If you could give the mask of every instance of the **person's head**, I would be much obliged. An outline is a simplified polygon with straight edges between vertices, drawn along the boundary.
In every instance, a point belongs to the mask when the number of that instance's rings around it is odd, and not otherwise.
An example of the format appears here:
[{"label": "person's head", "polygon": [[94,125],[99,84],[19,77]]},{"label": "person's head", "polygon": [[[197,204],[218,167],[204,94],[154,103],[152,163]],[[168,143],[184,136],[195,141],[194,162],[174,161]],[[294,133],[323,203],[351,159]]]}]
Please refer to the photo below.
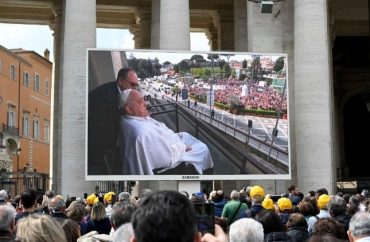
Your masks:
[{"label": "person's head", "polygon": [[367,189],[363,189],[361,193],[362,196],[366,198],[369,198],[370,196],[369,190]]},{"label": "person's head", "polygon": [[315,208],[311,202],[307,200],[304,200],[298,205],[300,213],[304,216],[311,216],[316,215],[316,210]]},{"label": "person's head", "polygon": [[315,196],[317,200],[321,195],[325,194],[328,195],[329,194],[327,189],[325,188],[321,188],[317,190],[316,189]]},{"label": "person's head", "polygon": [[262,224],[253,219],[249,218],[244,218],[238,220],[231,224],[229,231],[229,234],[230,242],[260,242],[264,241],[264,232]]},{"label": "person's head", "polygon": [[25,209],[29,209],[34,208],[36,207],[36,203],[37,195],[36,191],[33,189],[31,188],[21,193],[21,203]]},{"label": "person's head", "polygon": [[126,223],[119,227],[114,233],[113,238],[113,242],[130,242],[130,239],[134,234],[133,228],[131,223]]},{"label": "person's head", "polygon": [[139,81],[136,72],[131,68],[123,68],[119,70],[116,81],[117,84],[121,90],[130,89],[134,89],[138,87],[139,83]]},{"label": "person's head", "polygon": [[16,235],[17,241],[22,242],[67,242],[66,236],[64,231],[61,225],[52,217],[48,215],[34,214],[28,216],[21,219],[17,222],[16,231]]},{"label": "person's head", "polygon": [[279,217],[276,213],[265,210],[261,210],[255,217],[255,221],[256,220],[261,223],[263,227],[264,233],[266,235],[272,232],[283,232],[284,228],[282,223]]},{"label": "person's head", "polygon": [[306,220],[302,214],[298,213],[292,213],[289,217],[286,225],[287,229],[295,227],[302,227],[307,229],[308,227],[307,221]]},{"label": "person's head", "polygon": [[347,208],[347,205],[345,201],[342,197],[338,196],[335,196],[331,198],[327,206],[328,210],[332,217],[336,217],[345,213]]},{"label": "person's head", "polygon": [[95,201],[96,197],[97,198],[95,194],[93,194],[95,193],[91,194],[88,196],[87,197],[85,202],[87,206],[93,207],[92,206],[94,205]]},{"label": "person's head", "polygon": [[349,224],[349,228],[347,233],[349,238],[351,242],[356,241],[361,238],[370,236],[370,213],[362,212],[357,212],[357,213],[353,215],[351,219]]},{"label": "person's head", "polygon": [[290,199],[282,197],[282,198],[279,199],[277,203],[278,205],[279,211],[282,212],[290,212],[292,208],[292,203]]},{"label": "person's head", "polygon": [[123,202],[129,203],[133,205],[136,205],[137,201],[136,201],[135,197],[131,196],[131,194],[127,192],[123,192],[119,193],[118,197],[118,201]]},{"label": "person's head", "polygon": [[6,190],[1,190],[0,193],[0,205],[3,204],[5,204],[7,201],[8,195]]},{"label": "person's head", "polygon": [[127,89],[123,91],[122,90],[120,97],[120,108],[123,112],[123,113],[131,116],[142,117],[146,117],[150,114],[149,113],[147,109],[143,95],[138,91],[133,89]]},{"label": "person's head", "polygon": [[13,206],[5,205],[0,205],[0,230],[2,230],[12,232],[14,229],[15,225],[15,221],[16,211],[14,207]]},{"label": "person's head", "polygon": [[324,194],[320,196],[319,197],[317,201],[317,205],[320,210],[327,210],[327,206],[330,200],[330,196],[326,194]]},{"label": "person's head", "polygon": [[230,195],[230,199],[235,200],[239,200],[239,192],[238,192],[235,190],[233,190]]},{"label": "person's head", "polygon": [[106,217],[105,206],[100,202],[98,202],[94,204],[92,208],[91,219],[94,221],[98,221],[102,220]]},{"label": "person's head", "polygon": [[45,192],[45,195],[50,199],[54,197],[55,195],[54,191],[50,190],[49,190]]},{"label": "person's head", "polygon": [[113,196],[117,195],[113,192],[109,192],[105,194],[104,195],[103,199],[105,204],[110,204],[110,205],[112,204]]},{"label": "person's head", "polygon": [[131,221],[134,229],[134,237],[133,242],[142,242],[146,241],[157,242],[169,242],[171,241],[186,242],[200,241],[200,235],[197,231],[197,225],[196,221],[195,210],[191,202],[188,198],[176,191],[159,191],[157,192],[153,192],[141,198],[139,202],[138,207],[134,213]]},{"label": "person's head", "polygon": [[114,204],[112,209],[111,214],[110,220],[113,228],[116,229],[122,225],[131,221],[132,215],[136,208],[134,205],[128,202],[118,202]]},{"label": "person's head", "polygon": [[265,197],[265,198],[262,203],[263,208],[264,208],[269,211],[274,212],[275,210],[274,203],[272,199],[268,197]]},{"label": "person's head", "polygon": [[308,242],[324,242],[322,241],[329,242],[344,242],[347,240],[339,240],[336,236],[329,234],[314,234],[309,238]]},{"label": "person's head", "polygon": [[251,186],[250,193],[250,197],[253,203],[256,204],[261,204],[264,198],[265,194],[263,187],[257,185],[252,187]]},{"label": "person's head", "polygon": [[292,185],[288,187],[288,192],[291,194],[295,194],[295,196],[298,192],[298,186],[294,185]]},{"label": "person's head", "polygon": [[63,198],[59,195],[56,196],[50,200],[49,205],[49,209],[54,213],[64,213],[66,208],[66,204]]},{"label": "person's head", "polygon": [[320,234],[322,235],[327,234],[331,234],[335,236],[339,239],[346,239],[347,235],[346,234],[344,226],[334,219],[329,217],[330,218],[322,218],[316,221],[316,223],[314,223],[313,230],[313,234]]},{"label": "person's head", "polygon": [[86,215],[87,213],[87,211],[83,203],[75,201],[74,200],[66,210],[67,217],[77,222],[77,223],[81,223],[81,222]]},{"label": "person's head", "polygon": [[56,218],[56,220],[62,227],[64,231],[68,242],[75,242],[81,235],[80,231],[80,227],[78,223],[70,219],[58,218]]}]

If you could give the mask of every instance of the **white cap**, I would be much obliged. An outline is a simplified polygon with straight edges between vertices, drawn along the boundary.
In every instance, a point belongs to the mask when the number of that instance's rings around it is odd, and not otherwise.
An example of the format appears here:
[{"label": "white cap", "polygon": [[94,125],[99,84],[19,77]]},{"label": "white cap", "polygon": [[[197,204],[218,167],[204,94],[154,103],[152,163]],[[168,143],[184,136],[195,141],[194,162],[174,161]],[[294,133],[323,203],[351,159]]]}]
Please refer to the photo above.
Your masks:
[{"label": "white cap", "polygon": [[130,94],[133,89],[125,89],[127,90],[123,90],[120,95],[120,99],[119,108],[122,109],[123,109],[128,98]]}]

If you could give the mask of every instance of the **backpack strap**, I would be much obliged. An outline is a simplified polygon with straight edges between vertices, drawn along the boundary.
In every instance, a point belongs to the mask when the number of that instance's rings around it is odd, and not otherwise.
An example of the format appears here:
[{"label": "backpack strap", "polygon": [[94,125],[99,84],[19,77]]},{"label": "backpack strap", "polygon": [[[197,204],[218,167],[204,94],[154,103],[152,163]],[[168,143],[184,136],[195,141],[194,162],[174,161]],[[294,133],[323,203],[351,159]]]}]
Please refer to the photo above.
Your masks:
[{"label": "backpack strap", "polygon": [[238,207],[234,213],[233,216],[230,217],[230,219],[228,219],[228,225],[230,225],[232,221],[233,221],[235,217],[238,213],[242,204],[242,202],[240,202]]}]

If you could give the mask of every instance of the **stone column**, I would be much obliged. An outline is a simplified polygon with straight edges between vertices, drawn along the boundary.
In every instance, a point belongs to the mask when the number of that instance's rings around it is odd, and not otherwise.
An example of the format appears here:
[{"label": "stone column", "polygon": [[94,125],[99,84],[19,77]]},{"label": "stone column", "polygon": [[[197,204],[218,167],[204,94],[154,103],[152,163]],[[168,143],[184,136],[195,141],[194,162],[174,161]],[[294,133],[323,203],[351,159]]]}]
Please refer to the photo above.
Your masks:
[{"label": "stone column", "polygon": [[129,30],[134,36],[135,45],[135,49],[149,49],[151,46],[150,41],[151,43],[151,38],[150,33],[151,25],[150,20],[151,22],[151,13],[149,9],[139,9],[136,13],[137,23],[131,26]]},{"label": "stone column", "polygon": [[151,22],[151,49],[159,49],[160,35],[160,0],[152,0]]},{"label": "stone column", "polygon": [[233,14],[234,12],[230,10],[220,10],[218,11],[220,18],[220,28],[219,37],[220,43],[219,43],[221,52],[222,51],[234,51],[234,18]]},{"label": "stone column", "polygon": [[333,193],[335,186],[335,173],[333,145],[333,136],[332,97],[333,93],[330,63],[330,47],[328,25],[328,5],[327,0],[308,0],[304,1],[294,1],[294,53],[295,57],[294,61],[295,71],[294,77],[295,85],[295,96],[300,98],[295,100],[295,130],[297,165],[297,176],[301,191],[306,191],[312,189],[324,187],[328,189],[330,193]]},{"label": "stone column", "polygon": [[82,196],[84,192],[93,192],[93,183],[85,181],[85,153],[86,129],[86,48],[94,48],[96,45],[96,0],[79,0],[81,1],[66,0],[64,10],[64,31],[62,39],[62,45],[61,76],[59,88],[59,103],[55,103],[56,108],[60,111],[55,119],[60,120],[59,130],[60,130],[57,142],[59,153],[56,161],[61,165],[61,182],[58,188],[62,195],[78,196]]},{"label": "stone column", "polygon": [[55,5],[53,11],[54,17],[54,21],[50,25],[50,29],[53,30],[54,44],[53,42],[54,56],[54,61],[53,70],[54,80],[52,88],[52,100],[53,112],[51,122],[51,137],[52,145],[51,154],[50,167],[51,189],[60,195],[61,191],[61,164],[58,162],[56,162],[60,156],[60,151],[61,147],[59,143],[61,132],[60,128],[61,126],[61,119],[57,118],[60,116],[60,110],[59,105],[61,98],[62,90],[61,79],[62,75],[61,71],[62,51],[62,36],[63,6],[59,5]]},{"label": "stone column", "polygon": [[248,44],[247,21],[247,1],[245,0],[234,0],[234,47],[235,51],[244,51],[244,52],[248,50]]},{"label": "stone column", "polygon": [[160,0],[160,41],[159,45],[160,49],[175,50],[190,50],[190,25],[189,4],[189,0]]},{"label": "stone column", "polygon": [[283,47],[282,36],[282,21],[280,8],[282,3],[274,3],[273,12],[272,14],[264,14],[260,13],[260,4],[249,2],[247,8],[248,14],[247,18],[248,26],[248,50],[252,52],[264,52],[277,53],[282,52]]}]

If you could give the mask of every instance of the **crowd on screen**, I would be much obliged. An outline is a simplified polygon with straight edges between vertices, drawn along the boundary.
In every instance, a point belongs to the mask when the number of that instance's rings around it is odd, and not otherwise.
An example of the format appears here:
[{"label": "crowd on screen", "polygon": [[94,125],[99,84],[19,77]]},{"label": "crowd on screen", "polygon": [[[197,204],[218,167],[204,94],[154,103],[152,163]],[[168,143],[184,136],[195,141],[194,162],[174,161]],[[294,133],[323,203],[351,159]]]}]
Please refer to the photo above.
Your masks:
[{"label": "crowd on screen", "polygon": [[[239,103],[247,109],[253,109],[270,110],[274,111],[279,109],[281,103],[281,111],[284,113],[287,111],[287,102],[286,95],[284,95],[282,103],[281,100],[282,95],[276,90],[268,86],[261,86],[256,83],[251,84],[246,89],[242,96],[242,89],[245,88],[241,81],[232,79],[228,80],[218,80],[216,85],[222,85],[222,89],[215,89],[215,101],[221,103],[225,104],[229,104],[230,100],[228,99],[231,97],[239,97]],[[208,89],[203,87],[195,86],[197,87],[192,87],[188,90],[195,95],[206,95]]]},{"label": "crowd on screen", "polygon": [[[201,241],[207,242],[280,241],[370,241],[370,195],[368,190],[364,190],[359,194],[354,195],[339,193],[329,195],[327,189],[323,188],[304,194],[299,191],[297,186],[293,185],[288,188],[286,194],[276,195],[265,194],[263,186],[248,186],[239,191],[234,190],[229,194],[225,194],[223,190],[212,191],[208,194],[199,192],[189,195],[185,192],[169,191],[152,191],[148,189],[142,190],[139,197],[134,197],[128,192],[115,193],[111,192],[96,194],[92,193],[85,198],[65,198],[50,191],[41,194],[33,189],[28,189],[17,196],[13,197],[4,190],[0,190],[0,241],[36,242],[43,241],[51,242],[78,241],[82,242],[105,241],[162,241],[178,241],[182,242]],[[214,218],[215,224],[213,233],[203,233],[198,232],[195,204],[208,204],[214,208]]]}]

